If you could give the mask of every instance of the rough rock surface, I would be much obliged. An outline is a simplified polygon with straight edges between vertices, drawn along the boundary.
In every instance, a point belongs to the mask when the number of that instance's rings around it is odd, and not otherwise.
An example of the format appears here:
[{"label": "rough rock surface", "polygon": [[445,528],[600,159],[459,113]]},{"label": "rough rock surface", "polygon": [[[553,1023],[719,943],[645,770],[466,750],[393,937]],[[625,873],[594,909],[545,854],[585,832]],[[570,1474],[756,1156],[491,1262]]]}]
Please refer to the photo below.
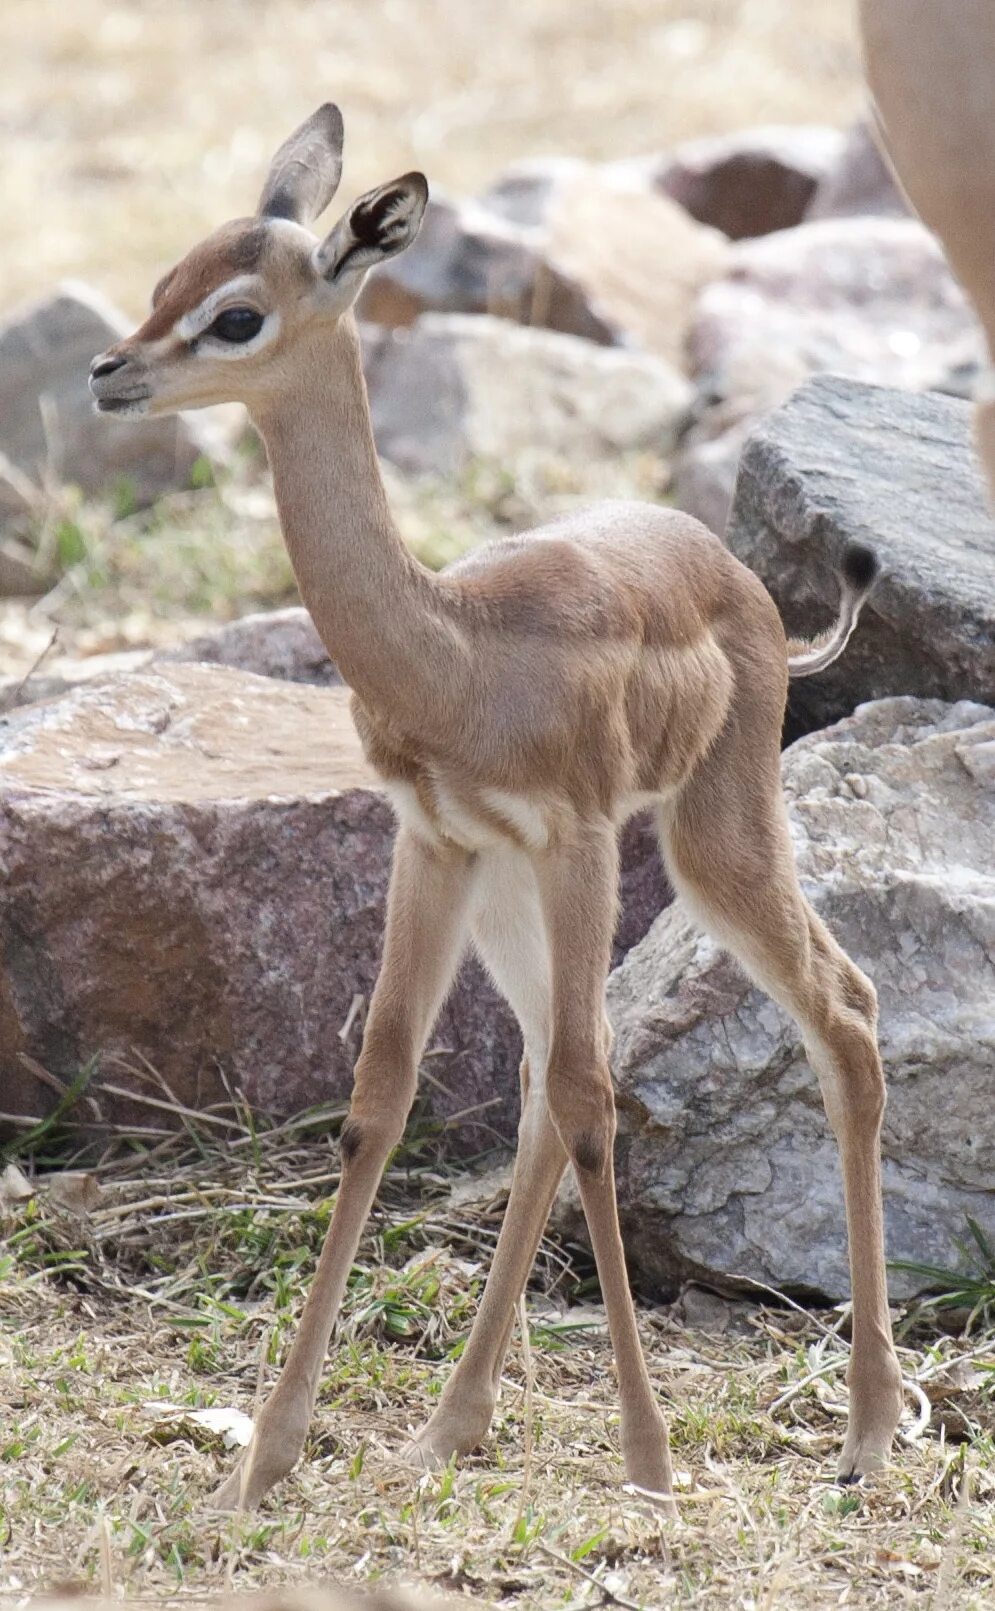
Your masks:
[{"label": "rough rock surface", "polygon": [[800,224],[818,187],[839,165],[844,139],[839,130],[821,125],[770,125],[689,141],[677,147],[658,167],[654,177],[657,188],[684,207],[697,221],[716,228],[732,239],[758,236]]},{"label": "rough rock surface", "polygon": [[364,361],[378,450],[403,470],[455,474],[476,458],[505,462],[545,453],[585,462],[615,458],[627,449],[670,453],[692,397],[690,384],[674,367],[650,354],[607,348],[549,330],[528,329],[491,316],[422,315],[408,331],[364,330]]},{"label": "rough rock surface", "polygon": [[[5,1114],[39,1114],[54,1100],[22,1054],[65,1081],[98,1052],[101,1072],[90,1089],[105,1117],[150,1123],[150,1111],[134,1096],[113,1096],[104,1086],[161,1097],[141,1072],[143,1057],[164,1077],[178,1099],[197,1109],[225,1096],[222,1074],[261,1111],[278,1114],[347,1096],[361,1029],[353,1001],[369,997],[377,972],[394,820],[364,759],[349,715],[346,689],[295,686],[215,666],[161,663],[0,720],[0,1086]],[[438,1119],[485,1104],[480,1124],[462,1124],[453,1144],[477,1150],[489,1138],[514,1134],[519,1046],[514,1020],[474,962],[465,966],[431,1039],[427,1107]],[[641,937],[666,897],[644,824],[635,823],[625,834],[624,909],[617,952]]]},{"label": "rough rock surface", "polygon": [[830,167],[816,189],[807,212],[809,219],[860,215],[907,216],[912,210],[877,142],[868,123],[862,119],[849,131],[836,162]]},{"label": "rough rock surface", "polygon": [[130,331],[132,325],[87,286],[70,281],[52,295],[15,313],[0,328],[0,450],[19,470],[36,480],[45,474],[93,493],[107,491],[126,480],[139,503],[149,502],[164,491],[189,485],[190,471],[208,442],[200,423],[181,416],[150,420],[114,420],[95,416],[86,383],[90,361],[100,351]]},{"label": "rough rock surface", "polygon": [[[835,727],[802,740],[785,753],[784,778],[803,888],[846,949],[874,980],[880,997],[880,1043],[890,1089],[883,1144],[888,1257],[954,1267],[969,1214],[995,1235],[995,1105],[992,1101],[995,1033],[995,708],[896,698],[866,706]],[[679,903],[668,909],[610,979],[609,1010],[615,1029],[614,1063],[621,1113],[617,1172],[628,1250],[645,1288],[668,1292],[686,1276],[742,1277],[841,1299],[848,1291],[841,1184],[834,1142],[795,1027],[711,941],[699,936]],[[915,1290],[915,1278],[893,1275],[895,1296]]]},{"label": "rough rock surface", "polygon": [[[702,518],[732,498],[737,445],[748,425],[785,399],[809,375],[827,370],[893,386],[963,392],[984,356],[980,327],[933,237],[916,219],[842,218],[811,223],[734,246],[728,273],[707,287],[699,298],[689,338],[690,366],[700,393],[698,426],[682,445],[676,469],[682,507]],[[693,500],[704,478],[708,503],[699,507]],[[709,445],[731,430],[734,439],[709,453]]]},{"label": "rough rock surface", "polygon": [[791,712],[806,730],[837,718],[863,701],[897,693],[995,703],[995,529],[970,445],[970,408],[963,402],[933,394],[916,395],[824,375],[809,382],[756,428],[743,450],[733,512],[726,535],[728,546],[768,585],[790,632],[808,633],[828,623],[838,595],[833,571],[848,540],[868,541],[878,552],[884,572],[844,656],[825,674],[792,683]]},{"label": "rough rock surface", "polygon": [[718,233],[694,222],[681,207],[623,171],[565,160],[532,187],[533,207],[523,215],[541,220],[535,225],[519,223],[484,203],[433,200],[415,246],[371,273],[357,309],[362,319],[390,326],[408,325],[422,312],[493,313],[518,322],[579,336],[602,344],[639,346],[683,368],[685,336],[697,292],[724,269],[728,244]]}]

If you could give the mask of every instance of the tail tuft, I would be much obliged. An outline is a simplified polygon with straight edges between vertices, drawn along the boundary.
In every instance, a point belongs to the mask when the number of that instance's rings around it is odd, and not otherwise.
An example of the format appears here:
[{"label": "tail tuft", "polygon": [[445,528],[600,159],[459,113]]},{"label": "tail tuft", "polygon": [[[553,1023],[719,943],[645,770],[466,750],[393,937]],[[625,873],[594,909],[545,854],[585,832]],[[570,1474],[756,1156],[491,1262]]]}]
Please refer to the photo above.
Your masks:
[{"label": "tail tuft", "polygon": [[862,606],[880,574],[879,560],[870,548],[858,543],[849,543],[844,551],[839,567],[841,590],[839,613],[833,626],[816,638],[808,641],[791,639],[787,644],[789,677],[796,678],[817,674],[833,663],[843,651],[856,625]]},{"label": "tail tuft", "polygon": [[874,551],[865,545],[853,542],[846,547],[840,566],[840,573],[845,583],[855,592],[865,596],[876,583],[881,571],[880,563]]}]

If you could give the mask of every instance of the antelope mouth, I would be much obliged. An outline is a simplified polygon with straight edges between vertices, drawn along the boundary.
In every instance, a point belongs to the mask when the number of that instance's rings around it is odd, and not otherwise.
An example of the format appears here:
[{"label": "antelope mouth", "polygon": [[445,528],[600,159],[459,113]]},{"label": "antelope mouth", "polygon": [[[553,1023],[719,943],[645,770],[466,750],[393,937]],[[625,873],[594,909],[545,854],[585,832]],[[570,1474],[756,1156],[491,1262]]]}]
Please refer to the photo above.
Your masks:
[{"label": "antelope mouth", "polygon": [[130,392],[126,395],[95,397],[94,403],[95,411],[102,414],[131,415],[145,413],[152,393],[147,390]]}]

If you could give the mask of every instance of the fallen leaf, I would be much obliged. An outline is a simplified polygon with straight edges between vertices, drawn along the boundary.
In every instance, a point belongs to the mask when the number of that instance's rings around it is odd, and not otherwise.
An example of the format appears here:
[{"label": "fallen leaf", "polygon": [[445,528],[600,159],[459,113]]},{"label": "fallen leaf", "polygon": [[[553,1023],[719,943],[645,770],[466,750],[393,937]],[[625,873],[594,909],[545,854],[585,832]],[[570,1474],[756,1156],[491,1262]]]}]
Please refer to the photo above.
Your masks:
[{"label": "fallen leaf", "polygon": [[237,1408],[220,1406],[198,1409],[162,1401],[147,1401],[142,1406],[145,1411],[155,1416],[155,1425],[149,1429],[148,1436],[159,1442],[168,1442],[184,1436],[200,1448],[217,1446],[219,1440],[226,1449],[247,1446],[251,1439],[253,1428],[252,1418]]},{"label": "fallen leaf", "polygon": [[58,1174],[46,1177],[43,1183],[50,1201],[61,1208],[77,1214],[89,1214],[99,1203],[103,1191],[95,1175],[87,1171],[65,1171]]},{"label": "fallen leaf", "polygon": [[35,1194],[34,1188],[17,1165],[9,1162],[0,1173],[0,1207],[6,1207],[31,1199]]}]

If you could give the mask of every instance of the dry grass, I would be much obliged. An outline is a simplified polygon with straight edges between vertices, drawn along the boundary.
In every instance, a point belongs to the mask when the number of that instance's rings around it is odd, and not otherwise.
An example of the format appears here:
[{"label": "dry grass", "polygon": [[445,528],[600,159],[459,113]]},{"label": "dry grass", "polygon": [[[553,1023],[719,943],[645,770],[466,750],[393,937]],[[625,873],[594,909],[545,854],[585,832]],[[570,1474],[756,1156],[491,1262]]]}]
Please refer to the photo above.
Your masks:
[{"label": "dry grass", "polygon": [[[150,509],[128,514],[112,501],[82,501],[75,488],[54,488],[45,495],[33,545],[58,579],[41,599],[0,601],[0,676],[20,677],[45,653],[40,670],[50,672],[60,658],[101,654],[148,645],[163,647],[250,612],[300,602],[280,530],[269,480],[254,453],[202,490],[164,496]],[[608,464],[575,465],[550,455],[532,454],[506,466],[479,463],[456,479],[406,478],[386,463],[383,468],[398,526],[412,549],[427,565],[442,566],[476,543],[503,536],[603,496],[659,497],[669,475],[663,461],[649,453],[623,456]]]},{"label": "dry grass", "polygon": [[528,5],[473,4],[465,0],[201,0],[5,0],[0,10],[0,51],[4,65],[0,115],[8,158],[0,167],[4,249],[0,263],[0,309],[68,274],[86,278],[112,294],[132,316],[142,311],[156,273],[209,228],[253,204],[269,154],[297,120],[322,98],[339,98],[348,119],[344,197],[418,163],[436,184],[475,190],[510,160],[553,150],[603,158],[664,148],[682,138],[762,121],[845,121],[860,102],[851,7],[836,0],[812,0],[800,11],[796,0],[531,0]]},{"label": "dry grass", "polygon": [[107,1149],[95,1203],[92,1183],[61,1208],[47,1191],[8,1207],[0,1272],[0,1370],[6,1412],[0,1444],[0,1597],[69,1581],[178,1602],[224,1588],[333,1577],[348,1583],[411,1575],[496,1606],[740,1607],[900,1606],[983,1608],[995,1599],[995,1403],[991,1390],[995,1337],[905,1336],[902,1364],[936,1402],[930,1427],[872,1487],[840,1491],[830,1479],[841,1432],[845,1353],[837,1316],[731,1306],[721,1312],[722,1334],[690,1331],[670,1309],[643,1309],[642,1327],[660,1397],[669,1404],[683,1520],[674,1526],[621,1481],[610,1354],[602,1318],[562,1248],[547,1244],[530,1300],[531,1416],[520,1339],[512,1346],[494,1431],[485,1450],[456,1469],[418,1479],[397,1466],[394,1451],[430,1410],[472,1315],[501,1212],[493,1184],[459,1189],[435,1166],[427,1138],[396,1162],[355,1271],[304,1462],[253,1518],[212,1520],[205,1500],[231,1458],[220,1438],[181,1413],[211,1406],[251,1411],[262,1354],[269,1380],[286,1345],[338,1181],[326,1138],[337,1115],[313,1115],[262,1135],[242,1116],[232,1144],[218,1148],[206,1121],[175,1139]]}]

